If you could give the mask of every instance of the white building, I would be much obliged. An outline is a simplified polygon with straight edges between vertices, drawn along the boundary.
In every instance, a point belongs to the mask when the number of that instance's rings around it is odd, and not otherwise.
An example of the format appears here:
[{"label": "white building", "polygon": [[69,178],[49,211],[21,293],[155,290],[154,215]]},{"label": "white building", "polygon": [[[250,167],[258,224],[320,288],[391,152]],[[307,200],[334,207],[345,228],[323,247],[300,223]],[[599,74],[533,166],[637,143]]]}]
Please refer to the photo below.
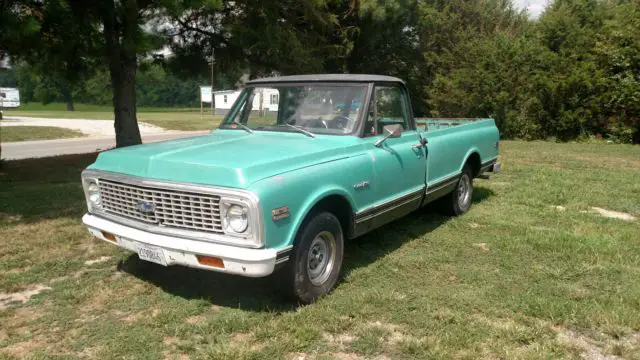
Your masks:
[{"label": "white building", "polygon": [[225,113],[230,110],[233,104],[239,96],[241,92],[240,90],[225,90],[223,91],[218,91],[214,92],[216,113],[221,114]]},{"label": "white building", "polygon": [[[265,88],[260,90],[254,97],[252,106],[252,110],[257,112],[261,110],[267,112],[278,112],[279,92],[277,89],[269,89]],[[231,108],[241,93],[241,90],[224,90],[214,92],[215,102],[216,114],[226,114]]]}]

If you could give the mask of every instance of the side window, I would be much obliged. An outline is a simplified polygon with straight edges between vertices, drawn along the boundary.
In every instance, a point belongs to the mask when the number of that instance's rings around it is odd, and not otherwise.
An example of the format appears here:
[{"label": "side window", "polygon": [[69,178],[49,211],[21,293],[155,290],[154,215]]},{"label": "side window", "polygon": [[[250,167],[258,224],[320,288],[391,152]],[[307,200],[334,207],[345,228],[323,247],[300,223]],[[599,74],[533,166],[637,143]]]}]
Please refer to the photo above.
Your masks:
[{"label": "side window", "polygon": [[374,96],[370,105],[365,124],[364,135],[366,137],[378,135],[384,133],[383,129],[384,125],[401,124],[404,130],[409,129],[408,116],[406,111],[405,98],[400,87],[394,86],[376,86],[374,92]]},{"label": "side window", "polygon": [[375,98],[377,115],[380,129],[385,125],[396,124],[402,125],[405,130],[409,128],[404,103],[404,99],[402,91],[398,86],[380,86],[375,88]]}]

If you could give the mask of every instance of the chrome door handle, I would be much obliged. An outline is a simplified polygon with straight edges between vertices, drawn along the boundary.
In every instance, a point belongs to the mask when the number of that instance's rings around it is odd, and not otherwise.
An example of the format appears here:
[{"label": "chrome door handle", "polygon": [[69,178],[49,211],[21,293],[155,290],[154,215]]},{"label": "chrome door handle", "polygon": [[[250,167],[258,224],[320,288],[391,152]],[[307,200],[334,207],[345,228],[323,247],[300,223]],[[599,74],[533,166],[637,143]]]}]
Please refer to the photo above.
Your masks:
[{"label": "chrome door handle", "polygon": [[412,148],[415,149],[419,149],[427,146],[428,140],[425,138],[421,137],[419,143],[417,144],[412,145]]}]

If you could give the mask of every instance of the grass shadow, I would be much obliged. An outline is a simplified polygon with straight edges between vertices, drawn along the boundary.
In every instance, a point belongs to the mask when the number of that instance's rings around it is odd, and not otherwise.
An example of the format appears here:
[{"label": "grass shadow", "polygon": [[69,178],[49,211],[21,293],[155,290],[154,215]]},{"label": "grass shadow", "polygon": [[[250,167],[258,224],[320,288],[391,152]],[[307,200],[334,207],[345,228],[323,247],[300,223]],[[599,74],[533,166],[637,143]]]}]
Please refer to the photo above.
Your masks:
[{"label": "grass shadow", "polygon": [[[345,255],[343,269],[343,276],[360,267],[366,266],[374,262],[378,259],[394,251],[410,240],[431,232],[449,221],[452,217],[439,214],[437,210],[438,203],[430,203],[423,208],[408,215],[392,222],[361,237],[351,240],[345,249]],[[494,195],[493,190],[480,186],[474,185],[473,204],[477,205]]]},{"label": "grass shadow", "polygon": [[94,161],[98,153],[71,155],[32,159],[5,161],[0,172],[0,224],[4,217],[9,217],[19,222],[26,223],[36,222],[45,219],[52,219],[64,217],[80,218],[86,210],[86,204],[84,198],[80,177],[81,171]]},{"label": "grass shadow", "polygon": [[[139,260],[135,253],[119,264],[119,269],[145,281],[152,283],[167,292],[186,299],[205,299],[216,305],[258,312],[263,311],[286,312],[297,309],[297,304],[286,297],[279,290],[278,277],[274,275],[266,278],[248,278],[179,266],[165,267]],[[384,226],[366,235],[348,242],[345,251],[342,277],[356,269],[371,264],[383,256],[394,251],[408,241],[433,231],[452,218],[440,215],[435,211],[435,206],[431,204],[424,208]],[[475,187],[473,201],[477,205],[493,195],[493,191],[482,187]]]}]

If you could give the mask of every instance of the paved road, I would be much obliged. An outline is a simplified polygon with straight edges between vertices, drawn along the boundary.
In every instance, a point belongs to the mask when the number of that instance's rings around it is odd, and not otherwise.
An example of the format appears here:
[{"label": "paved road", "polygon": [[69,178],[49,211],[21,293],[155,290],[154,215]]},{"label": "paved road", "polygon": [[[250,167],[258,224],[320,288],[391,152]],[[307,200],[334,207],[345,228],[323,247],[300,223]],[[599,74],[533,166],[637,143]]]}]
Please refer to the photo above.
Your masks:
[{"label": "paved road", "polygon": [[[36,141],[30,141],[7,143],[2,144],[2,159],[11,160],[53,156],[60,155],[90,153],[104,150],[115,147],[115,141],[112,136],[107,138],[82,138]],[[142,135],[143,142],[148,143],[171,139],[208,134],[208,131],[197,131],[195,132],[175,132],[158,135]]]},{"label": "paved road", "polygon": [[[13,116],[5,116],[0,123],[0,126],[48,126],[65,128],[75,130],[89,136],[100,137],[109,137],[113,135],[114,131],[114,120],[78,119],[44,118]],[[167,133],[169,131],[157,126],[139,121],[138,126],[142,136],[149,135],[158,135]]]}]

